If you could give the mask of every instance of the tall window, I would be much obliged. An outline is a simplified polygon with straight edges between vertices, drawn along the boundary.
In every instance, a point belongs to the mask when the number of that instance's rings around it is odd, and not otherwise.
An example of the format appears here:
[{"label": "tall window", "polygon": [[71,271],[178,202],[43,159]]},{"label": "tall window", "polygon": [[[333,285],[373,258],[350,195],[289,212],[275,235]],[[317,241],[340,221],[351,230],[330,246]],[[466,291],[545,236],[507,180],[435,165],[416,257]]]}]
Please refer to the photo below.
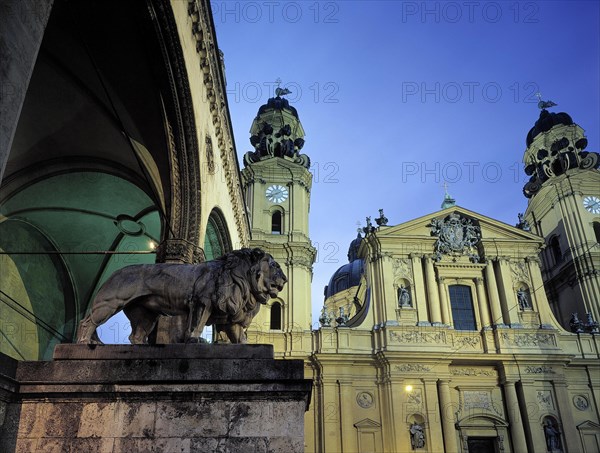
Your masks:
[{"label": "tall window", "polygon": [[562,261],[562,253],[559,241],[558,236],[554,236],[550,239],[549,244],[549,249],[555,264],[557,264]]},{"label": "tall window", "polygon": [[282,215],[280,211],[275,211],[272,215],[272,225],[271,230],[272,234],[281,234],[282,232]]},{"label": "tall window", "polygon": [[270,318],[270,330],[281,330],[282,323],[281,318],[282,310],[280,302],[274,302],[271,307]]},{"label": "tall window", "polygon": [[465,285],[450,285],[449,290],[454,328],[457,330],[476,330],[476,324],[470,287]]},{"label": "tall window", "polygon": [[222,214],[216,207],[210,213],[206,228],[205,236],[204,249],[206,260],[213,260],[232,250],[232,247],[226,223]]}]

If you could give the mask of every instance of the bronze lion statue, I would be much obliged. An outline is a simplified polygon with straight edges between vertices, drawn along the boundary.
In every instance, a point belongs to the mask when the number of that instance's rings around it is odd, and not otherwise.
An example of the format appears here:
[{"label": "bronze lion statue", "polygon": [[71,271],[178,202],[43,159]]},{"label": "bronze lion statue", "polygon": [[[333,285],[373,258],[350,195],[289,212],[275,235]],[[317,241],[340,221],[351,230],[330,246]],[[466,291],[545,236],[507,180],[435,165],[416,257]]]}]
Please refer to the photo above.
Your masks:
[{"label": "bronze lion statue", "polygon": [[95,329],[122,309],[131,323],[132,331],[129,337],[132,344],[147,344],[149,335],[155,328],[160,315],[181,317],[179,332],[171,332],[172,342],[197,342],[203,328],[207,325],[216,324],[218,329],[225,332],[232,343],[246,343],[245,330],[259,310],[261,304],[266,304],[270,297],[276,297],[288,280],[280,267],[271,255],[257,248],[249,249],[245,248],[228,253],[219,259],[199,264],[154,264],[129,266],[114,272],[101,288],[93,301],[90,314],[79,323],[76,342],[102,344]]}]

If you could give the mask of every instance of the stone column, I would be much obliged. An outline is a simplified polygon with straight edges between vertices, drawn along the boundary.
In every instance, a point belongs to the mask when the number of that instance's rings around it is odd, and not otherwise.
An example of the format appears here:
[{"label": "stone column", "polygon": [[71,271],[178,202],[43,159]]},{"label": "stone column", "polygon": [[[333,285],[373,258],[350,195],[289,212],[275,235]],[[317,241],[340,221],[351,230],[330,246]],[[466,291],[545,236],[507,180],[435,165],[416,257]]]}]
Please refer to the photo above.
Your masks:
[{"label": "stone column", "polygon": [[439,413],[440,406],[436,382],[434,379],[422,379],[425,389],[425,402],[426,412],[428,415],[428,419],[426,420],[427,426],[426,438],[430,444],[426,446],[427,451],[437,452],[444,450],[443,440],[442,426],[437,422],[440,418]]},{"label": "stone column", "polygon": [[430,325],[427,308],[427,304],[425,290],[425,284],[422,267],[421,256],[414,254],[410,255],[414,280],[413,296],[414,298],[414,305],[417,310],[418,321],[418,325]]},{"label": "stone column", "polygon": [[440,302],[438,296],[438,290],[435,279],[435,271],[433,265],[433,261],[431,256],[425,256],[425,271],[428,300],[432,324],[440,324],[441,322]]},{"label": "stone column", "polygon": [[572,410],[572,403],[568,393],[568,386],[566,381],[553,381],[557,403],[557,409],[560,415],[561,427],[563,432],[561,441],[567,445],[563,445],[563,451],[577,453],[581,452],[579,440],[579,435],[573,415]]},{"label": "stone column", "polygon": [[508,259],[503,258],[498,260],[498,265],[496,278],[499,284],[499,291],[502,310],[504,316],[505,322],[507,322],[513,327],[520,323],[519,316],[519,312],[520,310],[512,284],[512,280],[510,264]]},{"label": "stone column", "polygon": [[444,442],[444,449],[445,453],[458,453],[458,449],[456,431],[454,420],[455,407],[452,402],[449,385],[449,380],[438,380],[438,390],[440,405],[440,409]]},{"label": "stone column", "polygon": [[492,318],[491,323],[494,326],[504,326],[504,320],[501,309],[496,279],[494,274],[493,267],[493,262],[489,259],[485,268],[485,277],[487,281],[487,288],[489,296],[490,305]]},{"label": "stone column", "polygon": [[510,381],[507,381],[503,384],[510,427],[511,436],[515,452],[521,452],[526,453],[528,451],[524,429],[521,417],[519,404],[514,382]]},{"label": "stone column", "polygon": [[[529,412],[524,414],[526,418],[523,420],[523,424],[526,437],[529,446],[535,451],[535,446],[538,445],[545,446],[545,437],[540,425],[539,424],[539,411],[531,411],[531,418]],[[523,403],[524,407],[531,408],[538,408],[538,403],[536,393],[535,381],[531,381],[527,382],[521,381],[521,385],[518,393],[518,397]]]},{"label": "stone column", "polygon": [[449,309],[446,287],[445,282],[444,284],[445,278],[440,276],[437,280],[438,282],[438,287],[440,300],[441,310],[442,322],[447,325],[452,325]]},{"label": "stone column", "polygon": [[54,0],[3,0],[0,10],[0,40],[3,44],[0,48],[0,114],[0,177],[1,183],[25,97]]},{"label": "stone column", "polygon": [[542,326],[548,326],[557,327],[556,319],[551,309],[546,295],[541,274],[539,257],[529,257],[525,259],[527,263],[532,286],[530,290],[531,301],[533,309],[539,313]]},{"label": "stone column", "polygon": [[479,310],[482,328],[489,327],[491,324],[490,319],[489,308],[484,286],[484,281],[482,277],[477,277],[474,279],[476,286],[476,291],[478,300]]}]

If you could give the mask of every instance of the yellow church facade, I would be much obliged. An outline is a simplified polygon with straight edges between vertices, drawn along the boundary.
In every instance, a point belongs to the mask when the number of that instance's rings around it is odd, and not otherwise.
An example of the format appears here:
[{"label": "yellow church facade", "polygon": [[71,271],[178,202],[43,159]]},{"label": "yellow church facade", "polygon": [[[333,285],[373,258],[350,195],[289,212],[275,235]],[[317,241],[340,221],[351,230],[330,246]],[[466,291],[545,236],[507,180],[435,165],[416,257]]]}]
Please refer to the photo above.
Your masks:
[{"label": "yellow church facade", "polygon": [[[315,348],[309,358],[318,376],[315,398],[320,443],[314,448],[318,451],[460,452],[597,451],[600,440],[597,412],[600,377],[597,335],[577,335],[563,331],[551,312],[542,283],[538,253],[544,242],[532,234],[456,206],[395,226],[382,226],[368,233],[360,244],[357,260],[364,260],[364,275],[354,285],[327,299],[325,309],[333,319],[342,307],[349,319],[334,327],[323,327],[315,333]],[[475,232],[475,247],[445,247],[472,226]],[[364,293],[362,304],[368,305],[368,313],[359,326],[345,327],[361,310],[354,297]],[[447,235],[431,235],[435,225],[442,225]],[[554,438],[555,450],[545,450]],[[420,441],[412,426],[419,425]]]}]

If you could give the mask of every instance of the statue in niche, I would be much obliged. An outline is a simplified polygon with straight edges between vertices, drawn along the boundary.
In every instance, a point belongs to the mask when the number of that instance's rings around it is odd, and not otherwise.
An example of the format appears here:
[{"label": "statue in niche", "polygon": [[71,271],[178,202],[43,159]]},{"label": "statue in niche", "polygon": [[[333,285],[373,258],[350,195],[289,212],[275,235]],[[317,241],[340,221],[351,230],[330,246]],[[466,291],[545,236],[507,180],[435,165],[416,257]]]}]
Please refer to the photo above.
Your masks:
[{"label": "statue in niche", "polygon": [[522,287],[517,291],[517,297],[520,309],[523,310],[528,310],[532,309],[532,308],[529,296],[529,291]]},{"label": "statue in niche", "polygon": [[547,419],[546,423],[544,426],[544,432],[546,440],[547,451],[551,453],[562,453],[562,449],[560,443],[560,433],[556,427],[553,424],[551,420]]},{"label": "statue in niche", "polygon": [[423,426],[414,421],[410,427],[411,445],[413,450],[419,448],[425,448],[425,439]]},{"label": "statue in niche", "polygon": [[406,288],[402,283],[398,289],[398,302],[400,307],[412,307],[412,303],[409,288]]},{"label": "statue in niche", "polygon": [[224,331],[232,343],[246,343],[246,329],[262,305],[266,304],[270,297],[277,297],[287,279],[280,266],[271,255],[258,248],[252,249],[245,248],[228,253],[218,259],[199,264],[178,264],[164,263],[128,266],[118,270],[106,281],[94,299],[90,314],[80,322],[77,335],[77,343],[102,344],[95,329],[122,310],[131,322],[132,332],[129,338],[132,344],[147,344],[149,335],[155,330],[159,315],[179,317],[181,321],[175,331],[170,332],[173,343],[197,343],[203,328],[207,325],[216,325],[217,330]]}]

